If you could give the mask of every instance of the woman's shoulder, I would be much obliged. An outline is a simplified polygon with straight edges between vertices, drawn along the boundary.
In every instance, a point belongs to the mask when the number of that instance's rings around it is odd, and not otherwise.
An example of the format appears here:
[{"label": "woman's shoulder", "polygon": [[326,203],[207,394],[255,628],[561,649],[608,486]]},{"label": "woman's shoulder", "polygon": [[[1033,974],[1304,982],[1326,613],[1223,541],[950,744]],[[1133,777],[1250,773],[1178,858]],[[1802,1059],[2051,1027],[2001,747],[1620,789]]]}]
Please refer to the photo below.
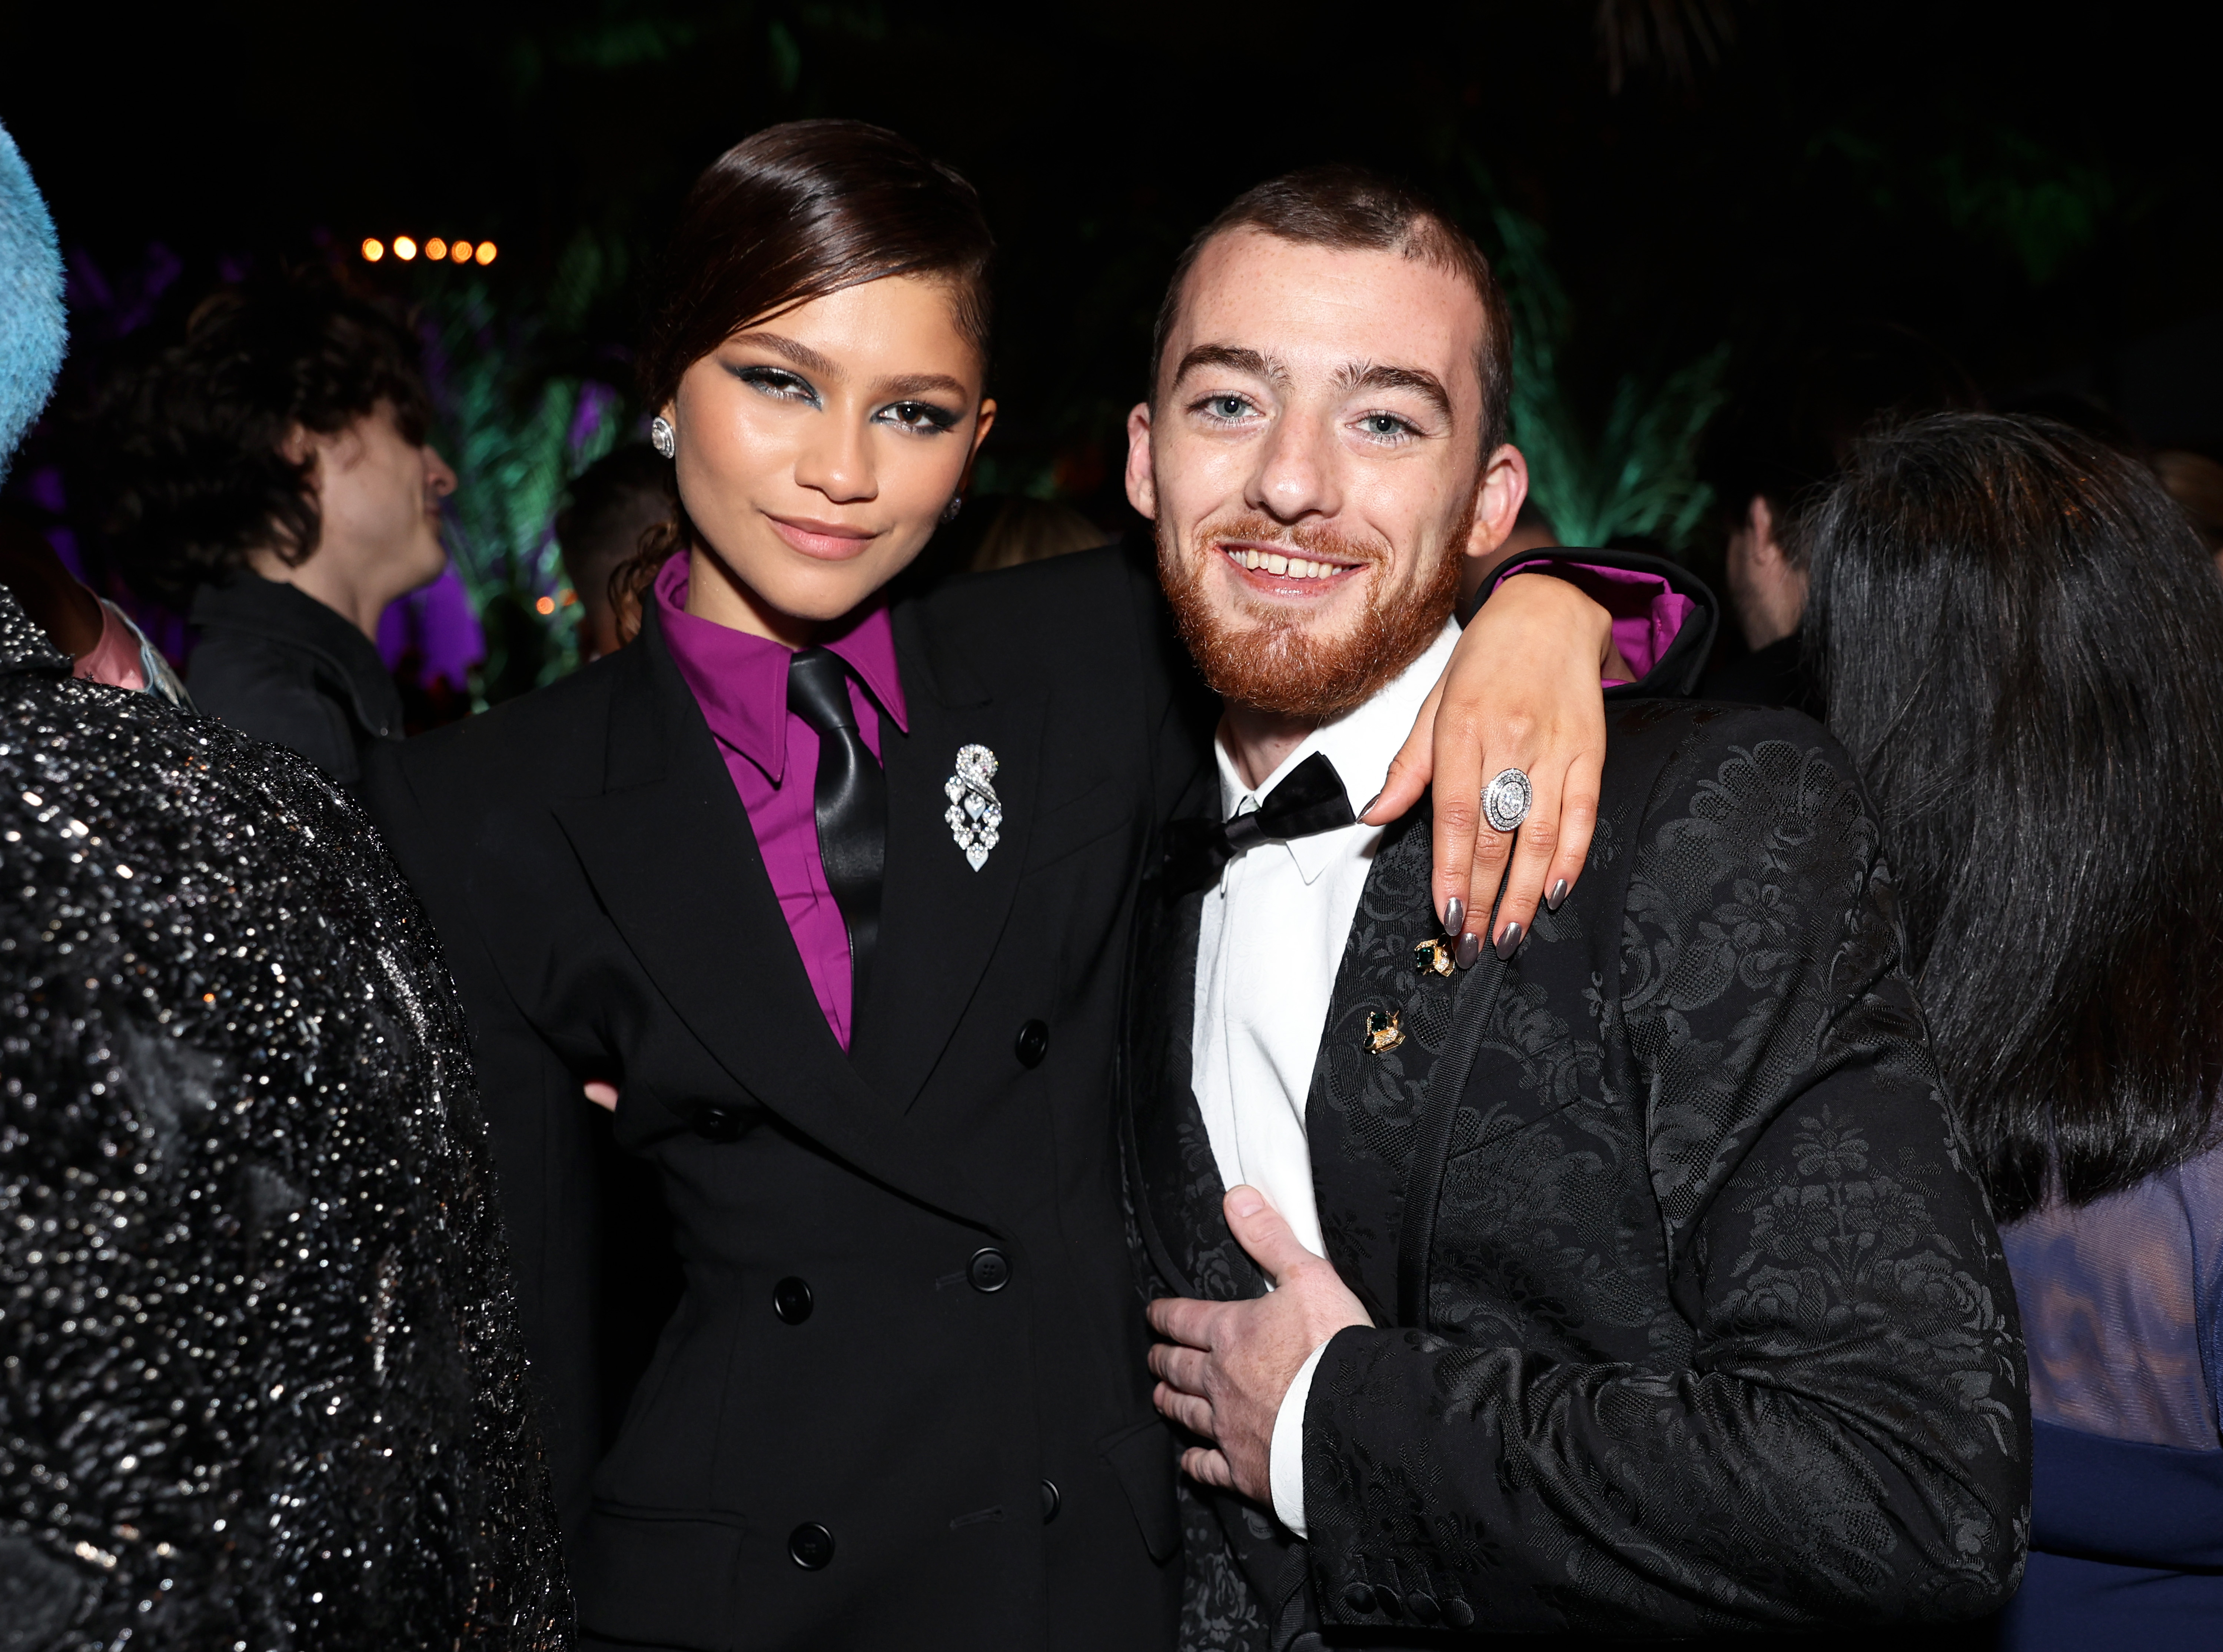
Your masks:
[{"label": "woman's shoulder", "polygon": [[457,722],[401,742],[385,744],[370,765],[365,782],[375,797],[403,784],[420,808],[549,800],[598,785],[604,766],[611,701],[630,675],[629,649],[599,660],[562,679]]}]

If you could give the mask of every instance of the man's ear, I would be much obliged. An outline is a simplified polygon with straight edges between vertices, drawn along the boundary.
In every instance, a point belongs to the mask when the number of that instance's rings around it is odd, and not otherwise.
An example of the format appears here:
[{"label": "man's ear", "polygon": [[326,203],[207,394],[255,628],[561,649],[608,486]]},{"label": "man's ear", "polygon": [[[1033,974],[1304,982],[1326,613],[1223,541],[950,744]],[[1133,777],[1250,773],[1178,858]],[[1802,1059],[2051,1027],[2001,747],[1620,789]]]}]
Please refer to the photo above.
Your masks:
[{"label": "man's ear", "polygon": [[1152,455],[1151,405],[1145,400],[1131,409],[1126,420],[1129,447],[1125,471],[1126,493],[1131,505],[1142,515],[1155,521],[1157,514]]},{"label": "man's ear", "polygon": [[1755,493],[1749,501],[1747,524],[1751,538],[1751,554],[1755,563],[1781,565],[1788,560],[1775,534],[1775,523],[1773,510],[1765,495]]},{"label": "man's ear", "polygon": [[1491,556],[1512,532],[1528,490],[1528,474],[1524,455],[1508,443],[1491,453],[1477,481],[1475,514],[1464,554],[1477,560]]}]

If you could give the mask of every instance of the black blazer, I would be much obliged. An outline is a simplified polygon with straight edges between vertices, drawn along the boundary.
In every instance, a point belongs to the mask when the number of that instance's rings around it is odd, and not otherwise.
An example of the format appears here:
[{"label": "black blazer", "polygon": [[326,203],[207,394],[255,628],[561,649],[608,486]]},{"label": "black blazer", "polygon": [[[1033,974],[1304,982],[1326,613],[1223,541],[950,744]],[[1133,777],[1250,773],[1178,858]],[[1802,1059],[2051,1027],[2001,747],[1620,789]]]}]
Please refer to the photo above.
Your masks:
[{"label": "black blazer", "polygon": [[375,744],[400,739],[404,716],[400,695],[374,643],[337,612],[287,584],[242,571],[224,585],[201,587],[194,595],[190,618],[200,633],[188,664],[188,686],[197,708],[258,739],[287,746],[308,758],[343,787],[360,787],[364,753]]},{"label": "black blazer", "polygon": [[[1414,947],[1433,938],[1426,809],[1392,827],[1370,874],[1336,983],[1307,1106],[1315,1184],[1328,1255],[1375,1322],[1337,1335],[1318,1366],[1304,1418],[1307,1544],[1241,1498],[1183,1488],[1191,1581],[1184,1644],[1219,1648],[1435,1645],[1481,1635],[1701,1636],[1750,1648],[1753,1630],[1966,1620],[2000,1605],[2018,1578],[2028,1523],[2029,1423],[2014,1296],[1982,1192],[1936,1086],[1873,813],[1843,750],[1801,714],[1615,696],[1596,836],[1584,880],[1559,914],[1541,912],[1515,958],[1445,978],[1418,965]],[[1224,1191],[1191,1085],[1190,1033],[1200,895],[1169,902],[1146,890],[1130,1114],[1140,1235],[1160,1290],[1226,1300],[1263,1289],[1219,1211]],[[1403,1041],[1375,1054],[1368,1031],[1394,1014]]]},{"label": "black blazer", "polygon": [[[383,826],[440,929],[473,1022],[531,1351],[552,1411],[551,1448],[586,1637],[670,1647],[1097,1648],[1127,1652],[1169,1643],[1180,1583],[1171,1438],[1150,1406],[1139,1300],[1124,1234],[1112,1071],[1133,898],[1154,828],[1202,758],[1180,686],[1192,681],[1147,571],[1109,550],[957,582],[892,612],[910,732],[883,722],[890,822],[880,950],[848,1057],[825,1027],[729,776],[651,614],[639,641],[571,679],[374,760],[368,788]],[[583,1078],[618,1083],[617,1141],[655,1169],[685,1270],[685,1290],[609,1453],[594,1462],[595,1179]],[[976,742],[996,753],[1002,838],[979,871],[969,868],[942,817],[956,752]]]}]

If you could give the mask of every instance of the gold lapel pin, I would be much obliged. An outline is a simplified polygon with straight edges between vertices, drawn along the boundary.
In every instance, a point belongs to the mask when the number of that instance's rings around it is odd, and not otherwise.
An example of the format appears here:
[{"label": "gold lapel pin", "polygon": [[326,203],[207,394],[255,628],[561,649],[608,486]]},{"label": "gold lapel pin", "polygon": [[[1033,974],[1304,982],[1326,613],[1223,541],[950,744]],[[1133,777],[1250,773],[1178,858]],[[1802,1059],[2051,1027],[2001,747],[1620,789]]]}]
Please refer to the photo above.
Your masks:
[{"label": "gold lapel pin", "polygon": [[1439,937],[1420,942],[1414,949],[1415,973],[1423,976],[1432,972],[1438,976],[1448,978],[1455,973],[1455,961],[1452,949],[1447,942]]},{"label": "gold lapel pin", "polygon": [[1393,1010],[1389,1012],[1370,1011],[1367,1022],[1367,1048],[1370,1053],[1382,1055],[1397,1048],[1405,1041],[1399,1012]]}]

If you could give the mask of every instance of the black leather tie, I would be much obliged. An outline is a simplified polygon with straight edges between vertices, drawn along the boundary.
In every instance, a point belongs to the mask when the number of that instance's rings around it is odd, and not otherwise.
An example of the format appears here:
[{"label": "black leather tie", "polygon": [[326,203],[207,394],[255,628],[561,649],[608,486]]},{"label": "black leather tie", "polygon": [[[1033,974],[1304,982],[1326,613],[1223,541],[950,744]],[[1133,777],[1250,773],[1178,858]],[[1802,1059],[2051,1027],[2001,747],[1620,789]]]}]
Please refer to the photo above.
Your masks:
[{"label": "black leather tie", "polygon": [[815,793],[816,823],[824,874],[846,922],[852,963],[852,1040],[877,939],[885,860],[887,807],[885,771],[860,732],[847,688],[847,668],[840,657],[822,647],[797,650],[790,663],[788,707],[816,732],[820,742]]},{"label": "black leather tie", "polygon": [[1343,782],[1326,755],[1317,752],[1291,770],[1253,811],[1237,813],[1224,823],[1192,820],[1172,822],[1167,828],[1164,871],[1166,893],[1175,896],[1213,886],[1230,859],[1261,844],[1314,835],[1356,823]]}]

